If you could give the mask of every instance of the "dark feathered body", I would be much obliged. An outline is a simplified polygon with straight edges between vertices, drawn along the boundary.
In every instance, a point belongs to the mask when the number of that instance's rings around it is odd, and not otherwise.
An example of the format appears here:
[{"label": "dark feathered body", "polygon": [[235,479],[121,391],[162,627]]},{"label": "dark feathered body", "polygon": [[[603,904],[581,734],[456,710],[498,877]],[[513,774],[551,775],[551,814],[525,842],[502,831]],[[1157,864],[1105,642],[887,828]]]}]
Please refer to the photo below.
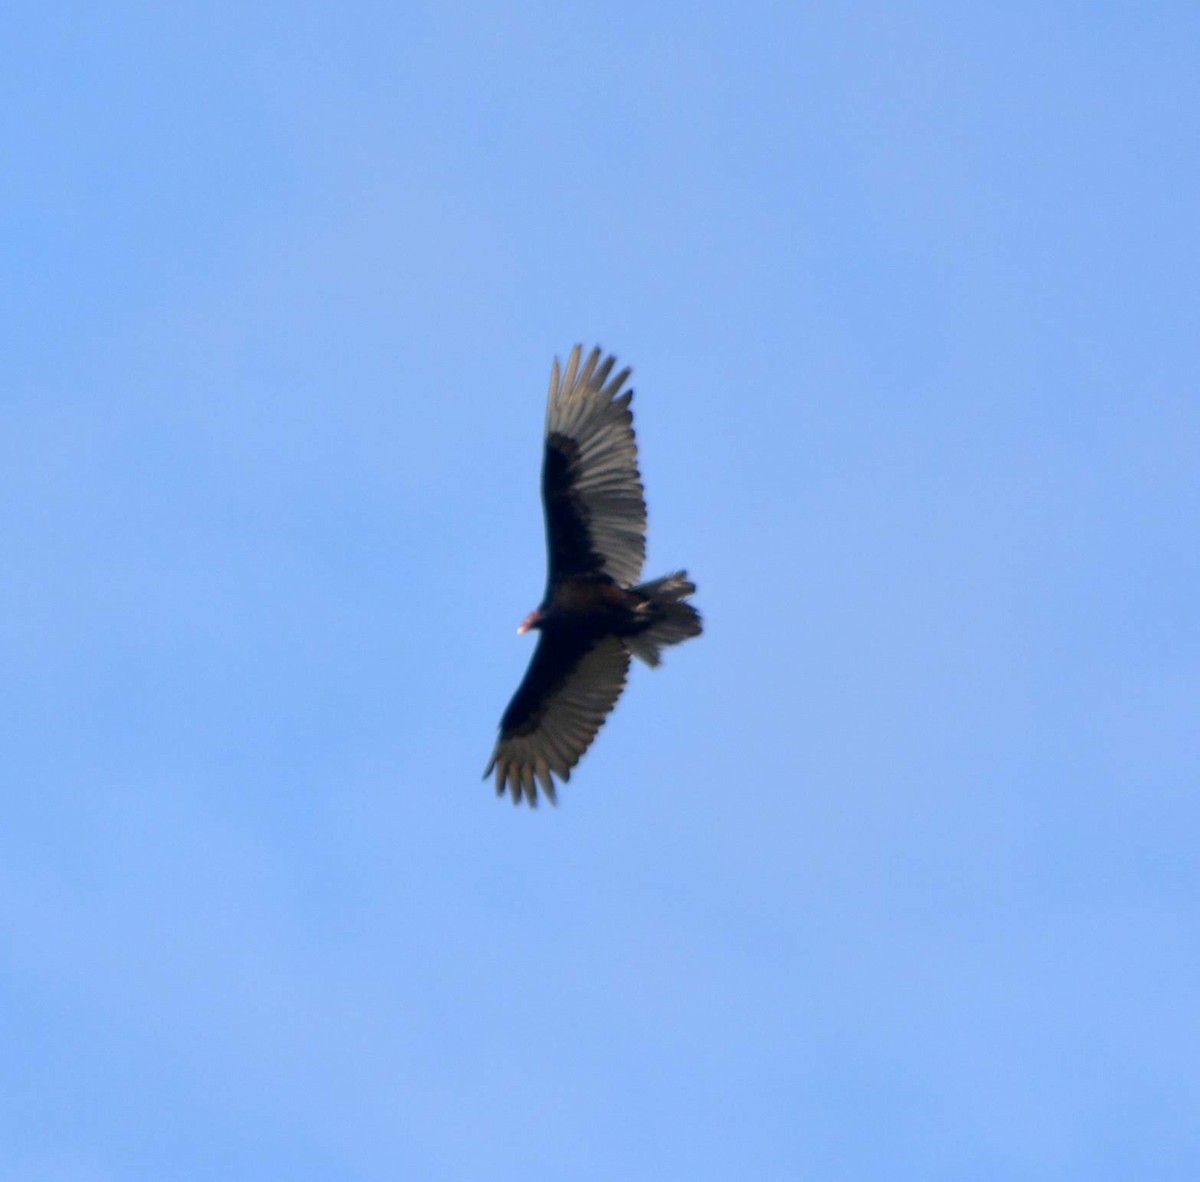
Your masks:
[{"label": "dark feathered body", "polygon": [[615,358],[601,362],[598,348],[579,369],[580,347],[574,347],[563,377],[556,360],[552,371],[542,476],[548,555],[547,589],[542,603],[521,627],[541,630],[538,645],[525,676],[500,722],[500,737],[484,777],[495,768],[497,791],[537,804],[537,783],[555,800],[554,775],[565,781],[623,689],[631,655],[657,666],[661,648],[701,633],[700,616],[685,599],[696,590],[684,571],[634,586],[644,561],[646,513],[629,408],[632,391],[620,392],[630,372],[627,368],[609,381]]},{"label": "dark feathered body", "polygon": [[608,578],[569,579],[552,589],[550,598],[540,610],[542,631],[584,631],[596,634],[611,633],[624,636],[644,631],[651,621],[651,599],[639,589],[622,588]]}]

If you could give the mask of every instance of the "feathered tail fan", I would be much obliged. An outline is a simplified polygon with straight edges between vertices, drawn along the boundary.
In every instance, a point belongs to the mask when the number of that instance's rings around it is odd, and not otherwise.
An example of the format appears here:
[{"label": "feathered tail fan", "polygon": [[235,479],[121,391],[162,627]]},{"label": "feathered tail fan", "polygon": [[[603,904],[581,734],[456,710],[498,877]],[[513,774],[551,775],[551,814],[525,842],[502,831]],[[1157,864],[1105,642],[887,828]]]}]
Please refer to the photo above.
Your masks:
[{"label": "feathered tail fan", "polygon": [[696,591],[696,586],[689,580],[685,571],[679,571],[637,586],[632,589],[646,597],[645,611],[652,621],[646,631],[622,638],[629,652],[651,667],[660,664],[660,649],[701,634],[702,628],[701,617],[694,607],[684,600]]}]

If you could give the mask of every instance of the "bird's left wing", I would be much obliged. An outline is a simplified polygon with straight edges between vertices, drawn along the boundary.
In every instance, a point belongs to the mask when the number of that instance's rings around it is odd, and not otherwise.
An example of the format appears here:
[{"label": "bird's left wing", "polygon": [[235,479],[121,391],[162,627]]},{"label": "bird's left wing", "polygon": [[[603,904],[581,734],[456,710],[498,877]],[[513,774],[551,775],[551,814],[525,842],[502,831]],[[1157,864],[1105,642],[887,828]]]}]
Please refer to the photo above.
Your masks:
[{"label": "bird's left wing", "polygon": [[499,740],[484,774],[485,779],[494,769],[497,795],[507,787],[515,804],[523,798],[535,806],[538,782],[551,802],[556,802],[554,775],[567,782],[572,768],[587,749],[624,688],[630,660],[629,653],[619,639],[609,636],[593,642],[543,632],[524,678],[501,720]]}]

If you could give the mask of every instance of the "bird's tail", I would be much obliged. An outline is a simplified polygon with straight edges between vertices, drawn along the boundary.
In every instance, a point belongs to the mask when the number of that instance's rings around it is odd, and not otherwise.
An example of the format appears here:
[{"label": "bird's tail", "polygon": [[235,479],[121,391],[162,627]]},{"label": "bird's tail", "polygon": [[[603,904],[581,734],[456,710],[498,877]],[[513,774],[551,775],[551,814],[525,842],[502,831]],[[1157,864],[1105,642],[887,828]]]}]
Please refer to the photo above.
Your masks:
[{"label": "bird's tail", "polygon": [[685,571],[679,571],[632,588],[646,598],[644,609],[651,621],[644,631],[624,638],[625,644],[631,653],[650,666],[657,666],[660,662],[660,649],[699,635],[703,629],[700,613],[685,599],[696,591],[696,586],[689,580]]}]

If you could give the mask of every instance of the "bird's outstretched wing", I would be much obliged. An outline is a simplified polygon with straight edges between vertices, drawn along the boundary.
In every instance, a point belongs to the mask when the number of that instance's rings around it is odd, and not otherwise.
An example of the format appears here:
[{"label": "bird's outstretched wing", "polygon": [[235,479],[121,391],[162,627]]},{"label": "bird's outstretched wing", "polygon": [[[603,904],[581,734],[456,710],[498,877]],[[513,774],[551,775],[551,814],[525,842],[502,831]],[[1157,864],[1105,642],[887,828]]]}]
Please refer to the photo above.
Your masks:
[{"label": "bird's outstretched wing", "polygon": [[516,804],[524,797],[532,806],[537,804],[537,782],[552,802],[556,800],[554,777],[567,781],[572,768],[587,749],[623,690],[631,657],[622,642],[612,635],[594,641],[542,632],[528,670],[502,718],[498,742],[484,774],[485,779],[494,769],[497,795],[507,788]]},{"label": "bird's outstretched wing", "polygon": [[645,559],[646,510],[629,405],[633,390],[621,391],[632,370],[625,368],[609,379],[616,361],[612,355],[601,361],[601,349],[595,348],[580,367],[581,347],[573,347],[564,373],[557,359],[553,362],[548,401],[542,483],[548,558],[548,589],[571,577],[607,576],[623,586],[637,582]]}]

